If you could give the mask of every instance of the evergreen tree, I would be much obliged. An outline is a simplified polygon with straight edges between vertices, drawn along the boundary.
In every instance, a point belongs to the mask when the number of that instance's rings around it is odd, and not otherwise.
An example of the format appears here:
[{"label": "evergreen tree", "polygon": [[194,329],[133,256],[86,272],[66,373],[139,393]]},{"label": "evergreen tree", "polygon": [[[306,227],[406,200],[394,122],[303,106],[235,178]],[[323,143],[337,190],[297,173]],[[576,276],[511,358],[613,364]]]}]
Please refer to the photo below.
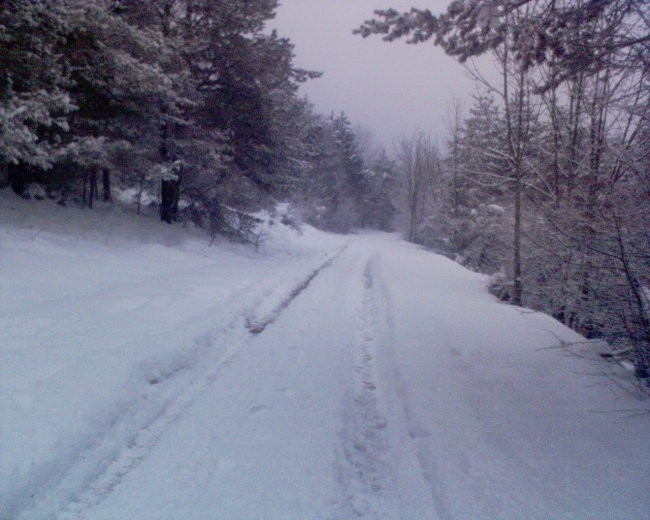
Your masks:
[{"label": "evergreen tree", "polygon": [[392,230],[397,212],[397,195],[399,191],[399,180],[397,167],[392,159],[388,157],[386,151],[382,149],[380,153],[370,162],[369,167],[366,171],[366,196],[363,204],[360,209],[362,216],[362,224],[366,227],[387,231]]},{"label": "evergreen tree", "polygon": [[49,1],[29,2],[11,0],[5,2],[0,13],[0,172],[5,176],[17,193],[22,193],[30,181],[44,179],[43,172],[47,171],[58,158],[61,138],[69,131],[69,116],[76,108],[66,90],[68,83],[67,71],[61,62],[57,48],[64,39],[67,31],[67,13],[62,6]]}]

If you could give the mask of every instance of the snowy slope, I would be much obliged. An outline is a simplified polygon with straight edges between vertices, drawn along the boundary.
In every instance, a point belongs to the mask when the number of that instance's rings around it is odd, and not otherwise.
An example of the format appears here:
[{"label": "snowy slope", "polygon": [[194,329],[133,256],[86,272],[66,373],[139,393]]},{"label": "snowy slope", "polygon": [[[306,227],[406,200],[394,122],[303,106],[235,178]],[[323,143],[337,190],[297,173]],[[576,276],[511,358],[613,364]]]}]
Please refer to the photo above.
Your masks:
[{"label": "snowy slope", "polygon": [[[619,519],[644,518],[649,508],[650,415],[618,412],[649,409],[608,379],[606,366],[554,347],[582,339],[547,316],[503,305],[487,294],[482,277],[388,235],[332,236],[306,227],[302,235],[278,224],[267,227],[268,240],[257,255],[249,248],[222,243],[211,247],[198,232],[169,227],[107,209],[89,212],[18,200],[3,192],[0,202],[0,407],[0,519],[297,519]],[[577,344],[571,350],[582,355],[584,348]]]},{"label": "snowy slope", "polygon": [[[209,248],[207,238],[168,226],[107,210],[95,212],[61,208],[48,202],[27,202],[4,193],[0,210],[3,225],[0,231],[0,281],[1,451],[2,504],[9,518],[41,492],[58,483],[62,475],[72,471],[63,497],[86,485],[141,429],[159,418],[178,397],[175,393],[204,370],[202,364],[225,355],[236,336],[229,333],[248,318],[279,305],[291,291],[321,265],[345,242],[341,237],[318,236],[318,248],[310,237],[302,237],[300,246],[290,244],[298,238],[284,227],[274,234],[276,241],[258,255],[249,249],[227,244]],[[89,463],[78,461],[92,451]],[[217,344],[222,335],[229,341]]]}]

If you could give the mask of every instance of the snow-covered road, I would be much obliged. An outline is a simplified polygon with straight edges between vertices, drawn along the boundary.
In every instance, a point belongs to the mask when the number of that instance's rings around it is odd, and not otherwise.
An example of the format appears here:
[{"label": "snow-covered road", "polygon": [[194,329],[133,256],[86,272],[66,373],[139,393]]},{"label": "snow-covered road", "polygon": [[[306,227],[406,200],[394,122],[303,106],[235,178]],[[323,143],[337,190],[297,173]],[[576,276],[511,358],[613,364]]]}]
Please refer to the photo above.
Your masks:
[{"label": "snow-covered road", "polygon": [[[2,234],[2,440],[1,519],[170,520],[526,519],[622,520],[647,518],[650,447],[650,416],[614,412],[643,406],[610,382],[597,364],[552,347],[582,339],[547,316],[500,304],[486,292],[483,278],[443,258],[384,234],[335,237],[313,233],[295,239],[311,246],[255,256],[224,249],[216,258],[184,246],[111,246],[95,242],[68,242],[10,227]],[[25,293],[34,268],[46,274]]]}]

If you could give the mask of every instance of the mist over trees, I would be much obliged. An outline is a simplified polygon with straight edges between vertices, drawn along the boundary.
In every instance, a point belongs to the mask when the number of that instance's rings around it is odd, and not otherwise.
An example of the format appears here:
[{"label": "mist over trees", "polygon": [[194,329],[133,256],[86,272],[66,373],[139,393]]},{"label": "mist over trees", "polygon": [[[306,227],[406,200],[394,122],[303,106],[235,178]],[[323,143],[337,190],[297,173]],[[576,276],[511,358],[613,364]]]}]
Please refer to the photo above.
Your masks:
[{"label": "mist over trees", "polygon": [[413,44],[430,41],[461,61],[490,52],[501,79],[493,84],[476,74],[481,94],[474,99],[459,101],[449,108],[447,143],[441,157],[441,183],[427,186],[415,231],[408,233],[410,239],[437,249],[471,268],[495,275],[492,289],[503,299],[547,312],[589,338],[605,338],[619,352],[633,361],[638,377],[647,379],[650,359],[650,22],[645,1],[629,0],[582,1],[578,0],[480,0],[451,2],[445,14],[414,8],[404,14],[392,9],[378,11],[355,32],[363,36],[380,35],[386,42],[402,38]]},{"label": "mist over trees", "polygon": [[282,201],[291,201],[308,222],[341,232],[360,226],[387,228],[392,210],[382,183],[382,164],[367,164],[361,156],[352,127],[345,114],[322,117],[297,93],[299,84],[321,74],[293,66],[293,43],[266,27],[274,17],[279,1],[173,0],[6,0],[0,9],[0,183],[9,184],[16,193],[28,196],[35,182],[63,203],[75,201],[91,208],[99,198],[109,202],[115,189],[135,194],[138,212],[153,200],[162,221],[170,223],[188,219],[216,233],[234,234],[244,239],[251,222],[250,211]]}]

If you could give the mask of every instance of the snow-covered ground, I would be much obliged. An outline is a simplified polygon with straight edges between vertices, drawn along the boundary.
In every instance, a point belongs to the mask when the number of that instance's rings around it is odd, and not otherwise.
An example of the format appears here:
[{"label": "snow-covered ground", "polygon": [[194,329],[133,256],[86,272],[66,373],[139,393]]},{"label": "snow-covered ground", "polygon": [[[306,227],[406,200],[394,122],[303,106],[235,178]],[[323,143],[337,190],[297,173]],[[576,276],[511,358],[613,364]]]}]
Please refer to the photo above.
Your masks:
[{"label": "snow-covered ground", "polygon": [[18,199],[0,192],[0,519],[268,520],[427,519],[641,519],[650,512],[650,407],[627,392],[633,386],[616,378],[605,363],[593,360],[581,337],[544,315],[500,304],[486,292],[483,278],[450,261],[384,234],[330,235],[305,226],[301,235],[277,222],[266,230],[267,240],[260,250],[224,243],[212,245],[198,232],[120,213],[119,209],[80,210]]}]

